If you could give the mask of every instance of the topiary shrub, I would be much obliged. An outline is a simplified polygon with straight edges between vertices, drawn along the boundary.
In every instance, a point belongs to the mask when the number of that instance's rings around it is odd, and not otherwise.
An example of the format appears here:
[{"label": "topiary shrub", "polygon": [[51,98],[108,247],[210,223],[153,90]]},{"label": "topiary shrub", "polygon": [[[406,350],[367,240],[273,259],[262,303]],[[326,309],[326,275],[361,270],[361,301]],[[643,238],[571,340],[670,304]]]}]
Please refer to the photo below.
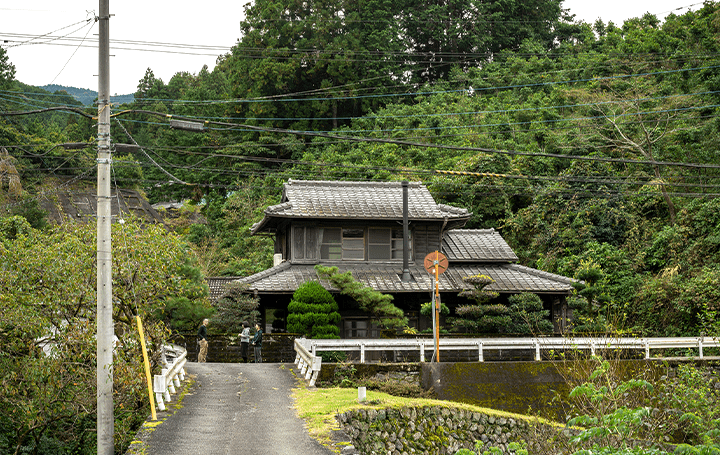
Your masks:
[{"label": "topiary shrub", "polygon": [[295,292],[291,301],[288,306],[287,328],[290,333],[298,333],[310,338],[323,339],[339,339],[339,324],[341,317],[338,311],[338,306],[331,294],[316,281],[309,281],[302,284]]}]

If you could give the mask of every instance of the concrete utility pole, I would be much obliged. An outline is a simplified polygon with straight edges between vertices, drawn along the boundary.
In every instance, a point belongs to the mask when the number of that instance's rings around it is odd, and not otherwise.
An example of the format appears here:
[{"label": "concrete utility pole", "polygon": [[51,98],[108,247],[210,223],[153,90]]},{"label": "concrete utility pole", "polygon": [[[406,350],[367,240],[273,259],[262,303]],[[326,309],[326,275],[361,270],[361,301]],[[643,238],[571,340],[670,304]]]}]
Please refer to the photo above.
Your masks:
[{"label": "concrete utility pole", "polygon": [[112,317],[112,260],[111,237],[111,203],[110,174],[112,161],[110,143],[109,30],[109,0],[99,0],[99,46],[98,130],[97,187],[97,371],[97,455],[114,455],[114,416],[113,393],[113,343],[114,333]]}]

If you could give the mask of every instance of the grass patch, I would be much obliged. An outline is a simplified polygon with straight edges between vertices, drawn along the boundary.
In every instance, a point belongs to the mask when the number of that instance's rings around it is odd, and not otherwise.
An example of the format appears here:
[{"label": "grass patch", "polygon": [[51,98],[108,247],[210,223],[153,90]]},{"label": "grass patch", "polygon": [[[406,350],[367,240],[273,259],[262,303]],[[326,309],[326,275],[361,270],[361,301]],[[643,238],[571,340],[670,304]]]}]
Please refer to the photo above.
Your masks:
[{"label": "grass patch", "polygon": [[296,409],[299,415],[305,422],[311,436],[322,444],[332,449],[331,445],[332,433],[340,428],[335,416],[346,411],[356,409],[382,409],[412,407],[441,407],[464,410],[481,413],[485,415],[523,420],[536,424],[545,424],[564,428],[561,424],[534,417],[495,410],[462,403],[450,402],[432,399],[400,397],[377,391],[366,391],[366,403],[358,403],[358,389],[342,388],[308,388],[303,381],[298,381],[298,388],[293,389],[293,396]]}]

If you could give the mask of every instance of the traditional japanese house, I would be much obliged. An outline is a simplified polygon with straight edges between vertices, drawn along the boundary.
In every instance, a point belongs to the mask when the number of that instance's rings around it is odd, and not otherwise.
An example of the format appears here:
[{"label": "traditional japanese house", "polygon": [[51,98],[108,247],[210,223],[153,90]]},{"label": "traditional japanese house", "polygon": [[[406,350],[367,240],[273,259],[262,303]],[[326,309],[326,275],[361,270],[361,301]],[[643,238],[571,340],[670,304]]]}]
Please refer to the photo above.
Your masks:
[{"label": "traditional japanese house", "polygon": [[[495,281],[485,289],[499,293],[498,302],[504,302],[512,294],[531,292],[540,295],[546,309],[550,310],[556,331],[562,331],[567,320],[566,298],[573,290],[572,279],[519,265],[517,256],[495,229],[462,229],[472,214],[466,209],[436,203],[425,185],[415,182],[405,183],[407,192],[404,200],[402,182],[305,181],[291,180],[285,184],[281,203],[267,208],[261,221],[251,227],[252,234],[274,236],[276,264],[271,268],[238,281],[260,298],[262,316],[268,332],[283,330],[284,312],[295,290],[305,281],[318,280],[336,296],[342,317],[341,338],[378,336],[368,316],[324,280],[319,280],[314,268],[316,264],[338,267],[340,272],[351,271],[355,279],[379,291],[394,295],[394,304],[403,309],[410,320],[410,325],[422,330],[432,324],[431,320],[419,314],[421,304],[430,301],[434,287],[433,278],[424,267],[424,257],[438,250],[448,258],[449,265],[438,281],[442,301],[451,308],[471,301],[457,296],[462,290],[472,288],[462,278],[483,273]],[[404,206],[407,211],[408,241],[407,260],[403,260]]]}]

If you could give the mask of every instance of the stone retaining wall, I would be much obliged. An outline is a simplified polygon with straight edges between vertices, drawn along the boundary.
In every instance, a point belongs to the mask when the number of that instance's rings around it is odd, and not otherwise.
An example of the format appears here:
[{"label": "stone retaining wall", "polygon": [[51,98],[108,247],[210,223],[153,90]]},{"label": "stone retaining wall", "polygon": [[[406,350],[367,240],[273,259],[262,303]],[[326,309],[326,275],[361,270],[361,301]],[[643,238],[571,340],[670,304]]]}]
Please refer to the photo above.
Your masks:
[{"label": "stone retaining wall", "polygon": [[461,448],[475,450],[476,441],[480,441],[484,444],[480,452],[494,446],[507,453],[507,443],[527,440],[528,430],[537,423],[518,418],[502,417],[451,407],[404,407],[396,409],[357,409],[340,414],[336,417],[343,430],[350,438],[356,450],[363,455],[402,455],[414,453],[419,454],[453,455]]}]

